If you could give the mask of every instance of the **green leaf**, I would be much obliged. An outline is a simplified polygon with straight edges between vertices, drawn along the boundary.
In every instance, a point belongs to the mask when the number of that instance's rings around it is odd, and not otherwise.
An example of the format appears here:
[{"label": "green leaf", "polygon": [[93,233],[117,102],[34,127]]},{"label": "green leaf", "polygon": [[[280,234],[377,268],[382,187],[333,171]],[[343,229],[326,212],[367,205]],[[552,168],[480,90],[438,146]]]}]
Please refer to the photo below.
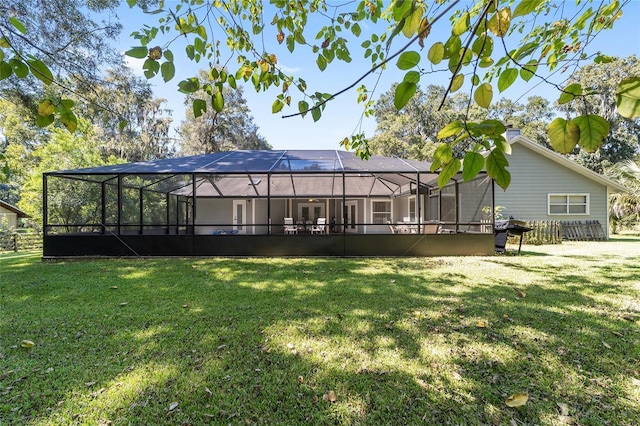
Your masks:
[{"label": "green leaf", "polygon": [[358,23],[354,23],[352,27],[351,28],[352,33],[357,37],[359,37],[361,34],[361,28]]},{"label": "green leaf", "polygon": [[227,81],[230,87],[235,90],[236,88],[237,90],[237,85],[235,77],[233,75],[229,75],[227,78]]},{"label": "green leaf", "polygon": [[478,175],[478,174],[482,169],[484,165],[485,159],[483,155],[476,152],[470,151],[465,154],[463,162],[463,180],[466,182]]},{"label": "green leaf", "polygon": [[213,95],[212,100],[212,105],[215,111],[217,112],[221,112],[224,108],[224,99],[223,95],[221,91],[218,91]]},{"label": "green leaf", "polygon": [[275,114],[279,112],[283,109],[284,105],[284,104],[281,99],[277,99],[273,102],[272,107],[272,113]]},{"label": "green leaf", "polygon": [[143,46],[138,46],[140,47],[134,47],[129,50],[125,52],[125,55],[131,57],[140,59],[144,58],[148,56],[148,50],[147,48]]},{"label": "green leaf", "polygon": [[316,62],[320,70],[323,71],[325,70],[327,66],[327,62],[323,55],[318,55]]},{"label": "green leaf", "polygon": [[437,135],[437,139],[442,139],[460,134],[461,132],[465,130],[464,126],[461,120],[456,120],[446,125],[443,129],[439,131]]},{"label": "green leaf", "polygon": [[605,137],[609,134],[610,126],[607,120],[597,115],[583,115],[570,120],[579,126],[580,132],[580,137],[577,143],[588,152],[595,152],[602,144]]},{"label": "green leaf", "polygon": [[398,111],[403,108],[415,94],[417,90],[417,84],[412,82],[402,81],[396,88],[394,96],[394,105]]},{"label": "green leaf", "polygon": [[441,171],[438,176],[437,182],[439,188],[443,188],[447,184],[451,178],[457,174],[460,170],[461,165],[461,161],[457,158],[453,158],[452,160],[443,166]]},{"label": "green leaf", "polygon": [[517,68],[507,68],[501,72],[498,81],[498,88],[500,92],[502,92],[509,88],[517,79],[519,74]]},{"label": "green leaf", "polygon": [[36,116],[36,123],[38,127],[43,128],[49,125],[54,122],[54,116],[53,114],[45,116],[39,115]]},{"label": "green leaf", "polygon": [[532,61],[528,63],[527,63],[524,67],[520,69],[520,76],[524,81],[528,82],[534,76],[537,71],[538,65],[537,61]]},{"label": "green leaf", "polygon": [[614,61],[614,58],[610,56],[604,55],[600,53],[599,53],[595,59],[594,58],[594,63],[599,64],[604,64],[609,63]]},{"label": "green leaf", "polygon": [[25,33],[27,32],[25,27],[22,23],[21,21],[14,17],[9,18],[9,20],[14,27],[23,34],[27,34]]},{"label": "green leaf", "polygon": [[167,61],[172,62],[174,61],[174,57],[172,52],[168,49],[164,51],[163,54],[164,57]]},{"label": "green leaf", "polygon": [[528,15],[536,10],[545,0],[522,0],[515,9],[513,13],[514,18],[518,16],[524,16]]},{"label": "green leaf", "polygon": [[506,132],[506,127],[501,121],[493,119],[488,119],[478,123],[467,123],[468,128],[476,135],[485,135],[494,138],[499,136]]},{"label": "green leaf", "polygon": [[411,38],[418,31],[423,15],[423,11],[422,7],[416,7],[409,17],[405,20],[402,30],[403,34],[408,38]]},{"label": "green leaf", "polygon": [[420,53],[413,51],[405,51],[399,56],[397,63],[397,67],[402,70],[407,70],[416,66],[420,61]]},{"label": "green leaf", "polygon": [[16,76],[20,78],[25,78],[29,73],[29,69],[27,65],[19,59],[15,57],[8,61],[9,62]]},{"label": "green leaf", "polygon": [[631,77],[633,78],[628,78],[619,83],[616,92],[616,104],[619,114],[624,117],[630,119],[634,119],[640,117],[640,77]]},{"label": "green leaf", "polygon": [[192,93],[196,91],[200,88],[199,80],[197,78],[193,77],[186,80],[181,81],[178,83],[179,91],[183,93]]},{"label": "green leaf", "polygon": [[53,82],[53,76],[51,72],[47,66],[40,60],[36,58],[28,59],[28,64],[32,74],[41,81],[47,86]]},{"label": "green leaf", "polygon": [[436,149],[433,155],[433,161],[430,169],[433,173],[444,164],[448,163],[453,159],[453,155],[452,150],[449,144],[441,143]]},{"label": "green leaf", "polygon": [[435,65],[439,64],[443,60],[445,53],[445,48],[442,42],[438,42],[433,44],[429,50],[427,57],[429,61]]},{"label": "green leaf", "polygon": [[511,144],[502,136],[500,135],[498,136],[494,136],[492,139],[494,143],[496,149],[500,150],[506,154],[511,156],[512,150]]},{"label": "green leaf", "polygon": [[480,106],[484,108],[488,108],[491,103],[493,94],[493,89],[489,83],[484,83],[476,88],[474,95],[474,99],[476,103]]},{"label": "green leaf", "polygon": [[480,59],[479,66],[481,68],[487,68],[493,65],[494,62],[492,58],[488,57],[487,57]]},{"label": "green leaf", "polygon": [[472,45],[472,50],[478,57],[483,58],[487,58],[491,56],[493,49],[493,39],[488,34],[484,34],[477,37],[474,41]]},{"label": "green leaf", "polygon": [[582,88],[580,84],[576,83],[568,86],[564,89],[558,100],[558,104],[564,104],[570,102],[578,96],[582,95]]},{"label": "green leaf", "polygon": [[202,114],[206,112],[207,108],[207,104],[205,100],[199,99],[194,99],[193,101],[192,108],[195,119],[203,115]]},{"label": "green leaf", "polygon": [[461,88],[464,83],[464,75],[462,74],[457,74],[452,80],[450,92],[454,93]]},{"label": "green leaf", "polygon": [[549,124],[547,131],[551,145],[555,151],[564,154],[568,154],[572,152],[579,140],[580,136],[580,130],[577,124],[559,117],[558,117]]},{"label": "green leaf", "polygon": [[452,34],[455,36],[459,36],[463,34],[468,30],[469,26],[470,16],[468,12],[466,12],[460,16],[453,26],[452,30]]},{"label": "green leaf", "polygon": [[503,152],[499,150],[493,149],[487,156],[485,161],[486,163],[486,168],[488,175],[494,179],[495,183],[505,190],[508,188],[511,180],[511,176],[508,170],[507,171],[508,162]]},{"label": "green leaf", "polygon": [[118,125],[120,131],[121,130],[122,130],[127,126],[128,122],[127,120],[121,120]]},{"label": "green leaf", "polygon": [[137,1],[138,0],[126,0],[126,1],[130,8],[132,8],[136,5]]},{"label": "green leaf", "polygon": [[317,122],[321,117],[321,109],[319,108],[315,108],[311,110],[311,114],[314,122]]},{"label": "green leaf", "polygon": [[412,0],[396,0],[393,9],[393,17],[396,22],[400,21],[406,16],[407,16],[411,9],[412,4]]},{"label": "green leaf", "polygon": [[420,79],[420,73],[416,71],[410,71],[405,74],[403,81],[416,84],[419,83]]},{"label": "green leaf", "polygon": [[13,73],[13,69],[9,63],[3,61],[1,62],[0,63],[0,80],[6,79],[6,78],[10,77]]},{"label": "green leaf", "polygon": [[169,81],[174,77],[175,73],[175,67],[173,63],[171,62],[163,62],[161,66],[161,74],[165,83]]},{"label": "green leaf", "polygon": [[304,116],[308,112],[309,106],[308,102],[302,100],[298,102],[298,111]]},{"label": "green leaf", "polygon": [[76,103],[72,100],[68,99],[61,99],[59,104],[62,110],[71,110],[75,104]]},{"label": "green leaf", "polygon": [[72,111],[66,111],[60,115],[60,119],[62,123],[65,127],[70,133],[74,133],[77,128],[77,119],[75,115]]},{"label": "green leaf", "polygon": [[160,68],[160,64],[156,61],[151,59],[147,59],[143,64],[143,68],[145,77],[149,79],[153,78],[158,72]]}]

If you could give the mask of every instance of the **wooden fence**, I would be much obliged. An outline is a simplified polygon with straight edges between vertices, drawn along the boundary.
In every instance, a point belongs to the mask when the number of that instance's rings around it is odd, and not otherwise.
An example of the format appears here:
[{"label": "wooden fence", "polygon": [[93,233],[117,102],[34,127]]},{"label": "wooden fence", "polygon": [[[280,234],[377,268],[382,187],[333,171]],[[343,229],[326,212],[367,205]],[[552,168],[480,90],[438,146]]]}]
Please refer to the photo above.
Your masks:
[{"label": "wooden fence", "polygon": [[[545,244],[560,244],[562,240],[569,241],[583,241],[606,240],[606,235],[602,226],[598,220],[576,221],[524,221],[527,227],[531,228],[532,230],[523,234],[523,244],[530,244],[534,245]],[[512,242],[518,240],[520,237],[514,236]]]},{"label": "wooden fence", "polygon": [[11,251],[16,252],[21,251],[42,250],[43,242],[42,234],[38,233],[0,233],[0,252],[4,252]]},{"label": "wooden fence", "polygon": [[596,240],[606,240],[606,235],[601,225],[598,220],[588,220],[584,222],[580,221],[566,221],[562,222],[562,235],[565,240],[583,241],[587,240],[591,241]]},{"label": "wooden fence", "polygon": [[536,220],[534,221],[525,221],[527,227],[531,228],[532,230],[523,234],[523,244],[530,244],[534,245],[547,244],[560,244],[562,241],[562,226],[560,221],[550,221]]}]

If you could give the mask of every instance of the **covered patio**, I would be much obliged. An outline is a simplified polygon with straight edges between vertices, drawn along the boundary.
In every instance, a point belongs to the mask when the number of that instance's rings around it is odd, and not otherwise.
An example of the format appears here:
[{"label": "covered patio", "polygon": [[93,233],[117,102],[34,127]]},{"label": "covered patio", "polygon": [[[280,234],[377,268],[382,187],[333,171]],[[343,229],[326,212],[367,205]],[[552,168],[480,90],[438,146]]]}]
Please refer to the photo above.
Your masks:
[{"label": "covered patio", "polygon": [[199,156],[46,173],[43,177],[44,256],[49,258],[84,256],[390,256],[485,255],[494,253],[493,218],[493,181],[484,173],[465,183],[458,174],[441,190],[437,185],[438,174],[430,171],[431,163],[374,156],[365,162],[350,152],[331,150],[231,151]]}]

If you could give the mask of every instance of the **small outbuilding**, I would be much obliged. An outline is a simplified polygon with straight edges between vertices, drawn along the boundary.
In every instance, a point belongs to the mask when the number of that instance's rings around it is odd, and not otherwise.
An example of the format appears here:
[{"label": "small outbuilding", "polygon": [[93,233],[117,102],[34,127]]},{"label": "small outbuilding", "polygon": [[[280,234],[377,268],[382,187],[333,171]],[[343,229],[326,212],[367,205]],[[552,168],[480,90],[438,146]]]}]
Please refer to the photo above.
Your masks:
[{"label": "small outbuilding", "polygon": [[30,218],[28,214],[14,206],[1,200],[0,201],[0,227],[5,227],[11,229],[18,228],[19,224],[19,219]]},{"label": "small outbuilding", "polygon": [[97,256],[388,256],[485,255],[494,253],[493,218],[493,181],[484,172],[466,183],[458,173],[442,190],[437,185],[438,174],[430,171],[431,163],[374,156],[365,161],[350,152],[331,150],[275,150],[271,151],[235,151],[75,170],[57,171],[44,174],[44,257]]}]

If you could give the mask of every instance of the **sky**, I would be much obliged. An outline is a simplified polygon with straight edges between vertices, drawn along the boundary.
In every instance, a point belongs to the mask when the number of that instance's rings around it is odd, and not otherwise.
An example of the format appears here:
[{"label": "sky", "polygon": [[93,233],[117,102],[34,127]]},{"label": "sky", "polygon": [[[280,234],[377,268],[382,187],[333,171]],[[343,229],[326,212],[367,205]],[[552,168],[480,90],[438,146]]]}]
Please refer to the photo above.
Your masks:
[{"label": "sky", "polygon": [[[256,93],[251,85],[244,85],[244,95],[260,134],[276,149],[342,149],[339,142],[355,133],[363,132],[369,137],[374,135],[376,124],[374,117],[364,118],[362,108],[357,102],[357,94],[354,88],[328,103],[319,122],[314,122],[309,113],[306,117],[280,118],[285,114],[297,113],[297,97],[292,104],[292,108],[285,108],[278,114],[271,114],[271,106],[279,90]],[[276,51],[279,66],[298,77],[305,78],[312,92],[334,93],[348,86],[370,69],[371,61],[360,57],[361,53],[358,42],[350,47],[353,59],[349,65],[335,60],[324,72],[320,72],[315,62],[316,57],[307,49],[296,48],[292,55],[282,46]],[[621,19],[616,22],[613,30],[601,32],[588,47],[587,52],[594,53],[600,51],[613,56],[626,57],[634,54],[640,57],[640,26],[637,21],[640,16],[640,0],[630,0]],[[183,95],[178,92],[177,85],[181,79],[197,74],[198,69],[206,67],[206,63],[197,64],[190,61],[183,54],[184,45],[179,41],[170,47],[176,58],[176,77],[165,84],[159,76],[151,80],[155,96],[167,99],[167,107],[172,110],[173,123],[176,128],[184,118]],[[143,25],[156,26],[159,15],[145,15],[137,8],[130,9],[124,1],[118,12],[124,27],[117,47],[123,52],[139,44],[130,36],[131,32],[140,30]],[[528,96],[539,95],[554,101],[558,95],[556,90],[545,84],[537,84],[533,79],[527,84],[519,80],[505,92],[500,93],[494,87],[494,102],[503,97],[524,102]],[[374,96],[378,97],[389,89],[393,82],[400,82],[406,71],[399,71],[393,60],[382,75],[374,74],[362,81],[370,90],[376,87]],[[444,19],[435,24],[425,43],[425,52],[436,41],[445,41],[451,33],[450,21]],[[420,87],[424,88],[429,84],[448,85],[448,73],[440,72],[421,77]],[[142,60],[129,59],[129,63],[136,74],[142,75]],[[557,72],[549,78],[560,85],[569,77],[568,73]],[[391,50],[392,52],[407,42],[403,35],[399,35]],[[362,35],[381,29],[364,26]],[[518,47],[513,40],[506,39],[509,48]],[[310,22],[310,28],[317,28],[320,22]],[[166,0],[166,8],[176,2]],[[418,50],[417,44],[410,49]],[[305,35],[308,39],[314,35]],[[425,61],[421,66],[428,66]]]}]

